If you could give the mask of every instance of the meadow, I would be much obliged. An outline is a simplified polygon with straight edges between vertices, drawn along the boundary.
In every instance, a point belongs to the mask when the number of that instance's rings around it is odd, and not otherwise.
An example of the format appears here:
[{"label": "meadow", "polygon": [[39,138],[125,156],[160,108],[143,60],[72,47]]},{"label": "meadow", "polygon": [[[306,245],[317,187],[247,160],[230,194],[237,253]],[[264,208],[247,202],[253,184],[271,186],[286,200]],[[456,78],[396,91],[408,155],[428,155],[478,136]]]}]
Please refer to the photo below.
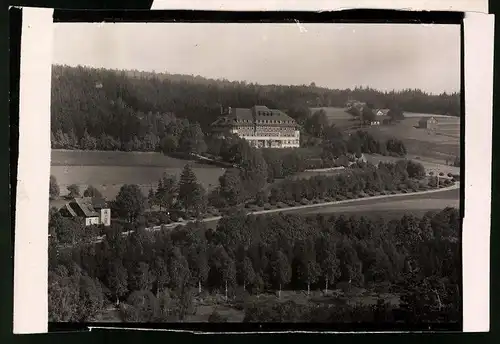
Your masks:
[{"label": "meadow", "polygon": [[[436,175],[442,172],[446,175],[449,173],[456,174],[460,174],[460,168],[443,164],[441,160],[437,159],[431,159],[418,157],[410,154],[405,158],[410,159],[423,165],[427,173],[432,172]],[[391,162],[393,163],[404,158],[397,157],[385,156],[373,154],[364,154],[367,161],[377,166],[379,162]]]},{"label": "meadow", "polygon": [[459,197],[453,199],[449,198],[437,199],[433,198],[419,199],[412,199],[402,200],[398,199],[385,202],[381,200],[364,204],[358,204],[354,207],[349,205],[343,206],[334,205],[313,209],[306,209],[297,211],[297,213],[308,214],[342,214],[347,216],[359,214],[365,216],[383,216],[383,218],[387,218],[387,214],[391,212],[394,217],[399,218],[405,214],[409,214],[410,213],[416,216],[421,216],[428,211],[440,209],[447,207],[459,208]]},{"label": "meadow", "polygon": [[[397,138],[402,140],[407,148],[408,154],[421,157],[424,160],[428,160],[441,163],[452,162],[456,156],[460,156],[460,118],[440,115],[404,112],[405,119],[395,124],[390,125],[368,126],[361,128],[371,133],[376,138],[382,140],[386,140],[390,138]],[[328,107],[322,108],[311,108],[312,113],[318,110],[323,109],[331,123],[342,129],[348,130],[358,130],[358,127],[352,128],[358,121],[353,121],[352,116],[347,113],[344,108]],[[418,121],[423,117],[435,117],[438,121],[438,128],[434,134],[425,129],[418,128]]]},{"label": "meadow", "polygon": [[[210,295],[197,296],[193,298],[194,314],[187,315],[185,321],[194,323],[203,322],[208,322],[211,314],[215,311],[223,317],[229,322],[237,323],[243,321],[245,317],[245,306],[283,303],[291,301],[297,304],[304,305],[310,304],[325,305],[376,305],[378,298],[382,299],[396,307],[399,306],[400,300],[399,295],[382,291],[374,292],[359,288],[354,288],[350,291],[343,291],[340,289],[330,289],[327,294],[322,290],[311,290],[309,295],[304,291],[283,290],[279,298],[277,293],[268,293],[250,294],[237,290],[239,296],[233,297],[229,297],[227,301],[222,293],[218,293]],[[100,322],[122,322],[121,315],[119,311],[111,304],[101,315],[97,321]],[[192,290],[196,294],[197,290]]]},{"label": "meadow", "polygon": [[206,189],[210,189],[218,185],[218,178],[226,171],[219,167],[197,163],[191,161],[178,159],[166,156],[160,153],[82,151],[52,150],[51,157],[51,174],[55,176],[63,196],[67,193],[67,187],[72,184],[77,184],[82,192],[89,184],[99,189],[105,198],[110,200],[115,198],[123,184],[137,184],[146,195],[151,187],[155,188],[160,177],[165,173],[180,176],[183,168],[187,163],[191,164],[198,180]]},{"label": "meadow", "polygon": [[319,107],[315,108],[310,108],[312,115],[317,111],[321,110],[325,111],[326,116],[331,123],[335,124],[337,127],[345,129],[358,124],[358,121],[353,118],[353,116],[346,112],[346,108],[334,107]]}]

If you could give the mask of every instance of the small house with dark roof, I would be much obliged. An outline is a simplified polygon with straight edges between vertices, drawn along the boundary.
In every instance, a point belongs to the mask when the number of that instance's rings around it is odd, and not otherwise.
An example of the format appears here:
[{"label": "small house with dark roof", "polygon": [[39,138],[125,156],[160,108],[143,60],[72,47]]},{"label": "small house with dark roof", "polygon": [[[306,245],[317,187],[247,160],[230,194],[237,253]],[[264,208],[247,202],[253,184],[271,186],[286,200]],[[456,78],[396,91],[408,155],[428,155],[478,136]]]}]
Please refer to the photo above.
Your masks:
[{"label": "small house with dark roof", "polygon": [[111,218],[110,209],[105,199],[98,197],[83,197],[73,199],[60,209],[62,215],[69,217],[84,219],[86,226],[103,224],[101,225],[110,226],[111,222]]},{"label": "small house with dark roof", "polygon": [[211,125],[212,131],[221,137],[230,134],[234,134],[248,141],[252,146],[260,148],[296,148],[300,146],[300,132],[296,121],[285,113],[279,110],[271,109],[265,106],[257,105],[251,108],[233,108],[229,107],[226,112]]},{"label": "small house with dark roof", "polygon": [[388,115],[389,109],[378,109],[374,110],[374,112],[376,115],[377,116],[386,116]]},{"label": "small house with dark roof", "polygon": [[438,124],[437,120],[433,117],[423,117],[419,120],[418,127],[421,128],[431,130],[435,130],[438,128]]}]

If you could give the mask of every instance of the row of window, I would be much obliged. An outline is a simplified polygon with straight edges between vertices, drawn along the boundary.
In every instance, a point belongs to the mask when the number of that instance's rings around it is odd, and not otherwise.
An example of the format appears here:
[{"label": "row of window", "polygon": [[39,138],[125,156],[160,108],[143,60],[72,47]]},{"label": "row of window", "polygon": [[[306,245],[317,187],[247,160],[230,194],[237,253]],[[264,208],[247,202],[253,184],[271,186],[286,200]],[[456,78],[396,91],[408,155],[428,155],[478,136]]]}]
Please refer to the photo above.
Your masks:
[{"label": "row of window", "polygon": [[[266,132],[277,131],[286,131],[290,132],[295,130],[294,129],[293,127],[280,127],[282,128],[269,127],[257,126],[254,130]],[[233,127],[233,129],[242,130],[253,130],[253,128],[251,127],[243,126],[239,126],[237,127]]]},{"label": "row of window", "polygon": [[[271,145],[278,145],[282,144],[286,145],[299,144],[299,140],[285,140],[281,141],[277,141],[277,142],[272,141]],[[265,142],[264,141],[258,140],[248,140],[251,142],[257,143],[261,142]],[[267,143],[270,141],[265,141]]]},{"label": "row of window", "polygon": [[[294,124],[294,121],[290,120],[256,120],[255,122],[259,124],[264,124],[262,123],[271,124]],[[234,119],[234,121],[241,123],[253,123],[253,120],[243,119],[238,119],[240,120]]]},{"label": "row of window", "polygon": [[296,135],[292,134],[288,134],[272,132],[271,133],[265,132],[261,133],[255,132],[257,133],[251,132],[239,132],[240,135],[247,136],[253,136],[260,137],[258,136],[277,137],[293,137]]},{"label": "row of window", "polygon": [[256,120],[257,123],[275,124],[293,124],[293,122],[289,120],[285,121],[279,120]]}]

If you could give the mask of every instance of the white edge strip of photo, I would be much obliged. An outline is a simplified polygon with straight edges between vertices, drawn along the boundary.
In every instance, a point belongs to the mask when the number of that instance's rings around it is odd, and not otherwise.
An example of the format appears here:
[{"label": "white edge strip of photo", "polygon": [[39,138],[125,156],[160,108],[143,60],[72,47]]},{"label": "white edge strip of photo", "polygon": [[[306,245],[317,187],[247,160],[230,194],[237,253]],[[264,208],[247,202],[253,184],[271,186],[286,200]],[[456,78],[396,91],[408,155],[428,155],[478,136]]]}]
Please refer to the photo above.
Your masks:
[{"label": "white edge strip of photo", "polygon": [[490,298],[490,237],[491,215],[491,178],[493,79],[494,16],[480,13],[467,13],[464,20],[465,64],[465,179],[464,185],[465,191],[463,231],[463,332],[489,332]]},{"label": "white edge strip of photo", "polygon": [[23,8],[22,22],[20,81],[19,148],[15,226],[14,272],[14,317],[13,330],[14,334],[46,333],[48,329],[48,213],[49,201],[48,197],[50,166],[50,117],[51,83],[53,9],[31,8]]},{"label": "white edge strip of photo", "polygon": [[382,9],[408,10],[443,11],[473,12],[488,13],[488,0],[397,0],[380,0],[376,1],[372,0],[310,0],[306,1],[302,0],[224,0],[154,0],[151,9],[174,10],[179,10],[183,9],[192,10],[212,10],[237,11],[328,11],[359,8]]},{"label": "white edge strip of photo", "polygon": [[[48,193],[50,162],[50,88],[52,53],[52,9],[24,8],[21,50],[20,115],[19,161],[16,212],[14,294],[14,333],[47,333],[48,312],[47,301]],[[465,20],[466,114],[476,114],[466,116],[466,167],[465,183],[466,193],[463,244],[464,270],[464,332],[489,331],[489,237],[490,219],[492,102],[493,44],[494,17],[475,13],[468,13]]]}]

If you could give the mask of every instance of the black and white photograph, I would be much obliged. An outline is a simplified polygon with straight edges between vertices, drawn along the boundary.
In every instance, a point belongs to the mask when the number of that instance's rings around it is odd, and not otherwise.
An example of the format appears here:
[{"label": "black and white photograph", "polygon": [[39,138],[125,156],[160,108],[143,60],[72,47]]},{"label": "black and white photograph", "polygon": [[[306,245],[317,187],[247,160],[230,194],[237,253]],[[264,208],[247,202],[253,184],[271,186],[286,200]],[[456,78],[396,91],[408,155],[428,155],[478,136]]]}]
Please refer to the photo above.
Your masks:
[{"label": "black and white photograph", "polygon": [[293,22],[219,23],[172,22],[162,23],[54,23],[51,87],[51,150],[49,204],[48,318],[51,323],[120,324],[156,324],[163,329],[174,323],[256,323],[307,323],[337,330],[461,330],[463,305],[462,258],[463,117],[461,24],[377,23],[304,23]]}]

